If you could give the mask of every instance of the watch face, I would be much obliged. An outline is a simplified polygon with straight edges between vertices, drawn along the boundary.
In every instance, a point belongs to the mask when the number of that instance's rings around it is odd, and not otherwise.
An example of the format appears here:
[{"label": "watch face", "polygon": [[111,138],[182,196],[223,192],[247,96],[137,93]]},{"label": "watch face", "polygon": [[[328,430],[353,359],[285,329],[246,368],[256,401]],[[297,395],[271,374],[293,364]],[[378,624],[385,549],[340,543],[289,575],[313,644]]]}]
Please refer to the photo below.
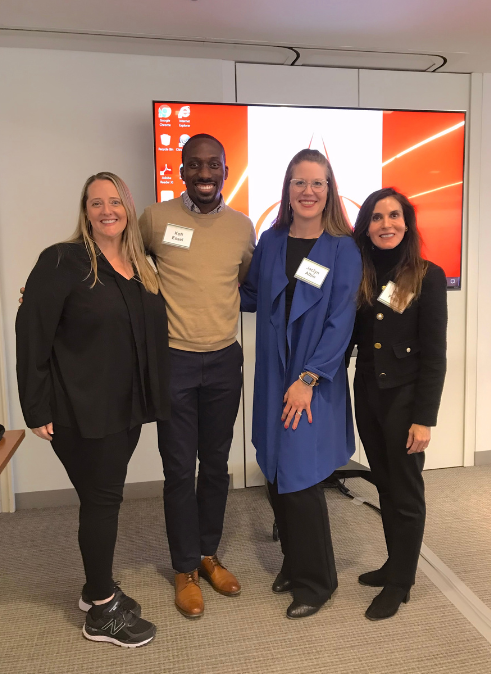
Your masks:
[{"label": "watch face", "polygon": [[303,377],[303,379],[305,383],[310,385],[314,380],[312,376],[308,374],[304,374]]}]

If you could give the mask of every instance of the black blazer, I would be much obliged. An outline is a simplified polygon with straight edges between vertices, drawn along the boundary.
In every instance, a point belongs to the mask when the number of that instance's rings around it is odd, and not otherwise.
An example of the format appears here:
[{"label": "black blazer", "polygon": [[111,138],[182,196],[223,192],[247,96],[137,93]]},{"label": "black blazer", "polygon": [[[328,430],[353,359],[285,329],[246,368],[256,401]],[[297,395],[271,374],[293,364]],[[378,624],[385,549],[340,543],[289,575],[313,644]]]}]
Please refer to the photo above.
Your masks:
[{"label": "black blazer", "polygon": [[129,292],[127,280],[115,271],[102,254],[98,258],[99,281],[91,288],[93,281],[88,254],[83,244],[61,243],[44,250],[28,279],[16,322],[17,346],[17,374],[20,400],[27,427],[36,428],[51,422],[77,428],[84,438],[99,438],[129,428],[131,419],[133,377],[139,372],[141,385],[151,417],[143,420],[168,419],[170,410],[168,387],[169,365],[167,316],[163,297],[146,291],[142,284],[138,282],[141,304],[136,292]]},{"label": "black blazer", "polygon": [[[358,310],[349,352],[363,337],[361,333],[362,323],[366,325],[367,317],[373,322],[373,340],[374,372],[380,389],[388,389],[415,381],[416,385],[413,418],[413,423],[435,427],[446,371],[447,290],[446,278],[443,269],[429,261],[427,272],[423,280],[421,295],[401,314],[376,300],[373,307]],[[389,276],[381,278],[376,296],[380,294],[383,285],[389,280]]]}]

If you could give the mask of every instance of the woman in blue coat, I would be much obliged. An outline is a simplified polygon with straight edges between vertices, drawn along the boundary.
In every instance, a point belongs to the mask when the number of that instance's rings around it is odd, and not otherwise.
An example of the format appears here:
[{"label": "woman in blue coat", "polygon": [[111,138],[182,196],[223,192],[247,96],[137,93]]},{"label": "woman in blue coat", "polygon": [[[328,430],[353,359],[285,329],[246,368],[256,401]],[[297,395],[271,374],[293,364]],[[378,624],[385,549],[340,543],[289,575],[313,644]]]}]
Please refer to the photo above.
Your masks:
[{"label": "woman in blue coat", "polygon": [[273,585],[273,592],[292,591],[294,600],[287,610],[287,618],[299,618],[314,614],[328,600],[338,586],[326,503],[321,482],[347,461],[354,451],[354,435],[344,355],[351,336],[356,310],[356,296],[361,276],[360,255],[344,215],[330,164],[321,152],[306,149],[294,156],[286,171],[279,214],[272,228],[263,234],[255,251],[247,279],[240,289],[242,311],[257,312],[256,357],[252,440],[257,452],[257,460],[267,480],[284,557],[283,565]]}]

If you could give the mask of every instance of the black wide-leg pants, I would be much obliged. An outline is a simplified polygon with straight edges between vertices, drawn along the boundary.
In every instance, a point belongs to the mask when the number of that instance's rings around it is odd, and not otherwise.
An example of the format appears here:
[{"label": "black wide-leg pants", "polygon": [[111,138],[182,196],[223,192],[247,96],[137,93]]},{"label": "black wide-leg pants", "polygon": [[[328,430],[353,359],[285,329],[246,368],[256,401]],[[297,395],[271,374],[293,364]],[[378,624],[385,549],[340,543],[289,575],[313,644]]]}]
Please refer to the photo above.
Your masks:
[{"label": "black wide-leg pants", "polygon": [[[241,396],[243,359],[241,346],[236,342],[228,347],[214,352],[193,352],[171,349],[171,420],[158,423],[159,448],[164,467],[164,507],[168,539],[173,569],[178,572],[189,572],[200,566],[202,555],[212,555],[216,553],[221,537],[229,484],[228,461],[235,423]],[[197,484],[195,480],[197,457],[199,461]]]},{"label": "black wide-leg pants", "polygon": [[284,557],[281,573],[293,581],[293,596],[295,601],[312,606],[320,606],[328,600],[336,589],[338,585],[327,506],[322,483],[314,485],[306,489],[290,493],[278,494],[277,480],[273,483],[267,483]]},{"label": "black wide-leg pants", "polygon": [[92,601],[105,600],[114,593],[113,568],[113,560],[118,528],[118,518],[128,464],[140,437],[141,425],[98,439],[90,439],[82,438],[76,429],[55,425],[51,443],[55,452],[67,471],[68,476],[76,490],[80,500],[78,539],[84,565],[86,580],[84,590]]},{"label": "black wide-leg pants", "polygon": [[422,474],[425,458],[424,452],[408,455],[406,446],[409,429],[413,422],[413,408],[415,392],[415,382],[389,389],[379,388],[374,374],[357,371],[354,384],[355,408],[358,431],[364,447],[379,496],[384,531],[388,553],[387,572],[387,583],[407,588],[414,584],[416,572],[424,531],[426,511],[423,479]]}]

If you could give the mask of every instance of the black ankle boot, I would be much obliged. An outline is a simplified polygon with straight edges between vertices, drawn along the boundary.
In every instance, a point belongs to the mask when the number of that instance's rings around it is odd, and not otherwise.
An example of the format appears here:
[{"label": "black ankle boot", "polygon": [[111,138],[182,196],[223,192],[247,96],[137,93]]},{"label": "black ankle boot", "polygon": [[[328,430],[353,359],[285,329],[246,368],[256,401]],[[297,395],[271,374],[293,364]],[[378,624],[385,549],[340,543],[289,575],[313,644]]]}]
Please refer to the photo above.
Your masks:
[{"label": "black ankle boot", "polygon": [[387,580],[387,569],[388,561],[386,561],[383,566],[379,569],[362,574],[358,577],[358,581],[361,585],[375,587],[385,587]]},{"label": "black ankle boot", "polygon": [[287,592],[292,590],[293,586],[292,581],[285,576],[282,572],[280,572],[273,583],[272,588],[273,593],[282,593]]},{"label": "black ankle boot", "polygon": [[386,585],[383,589],[374,599],[364,615],[370,620],[375,621],[390,618],[396,614],[402,602],[408,603],[410,596],[410,590],[406,588],[390,585]]}]

